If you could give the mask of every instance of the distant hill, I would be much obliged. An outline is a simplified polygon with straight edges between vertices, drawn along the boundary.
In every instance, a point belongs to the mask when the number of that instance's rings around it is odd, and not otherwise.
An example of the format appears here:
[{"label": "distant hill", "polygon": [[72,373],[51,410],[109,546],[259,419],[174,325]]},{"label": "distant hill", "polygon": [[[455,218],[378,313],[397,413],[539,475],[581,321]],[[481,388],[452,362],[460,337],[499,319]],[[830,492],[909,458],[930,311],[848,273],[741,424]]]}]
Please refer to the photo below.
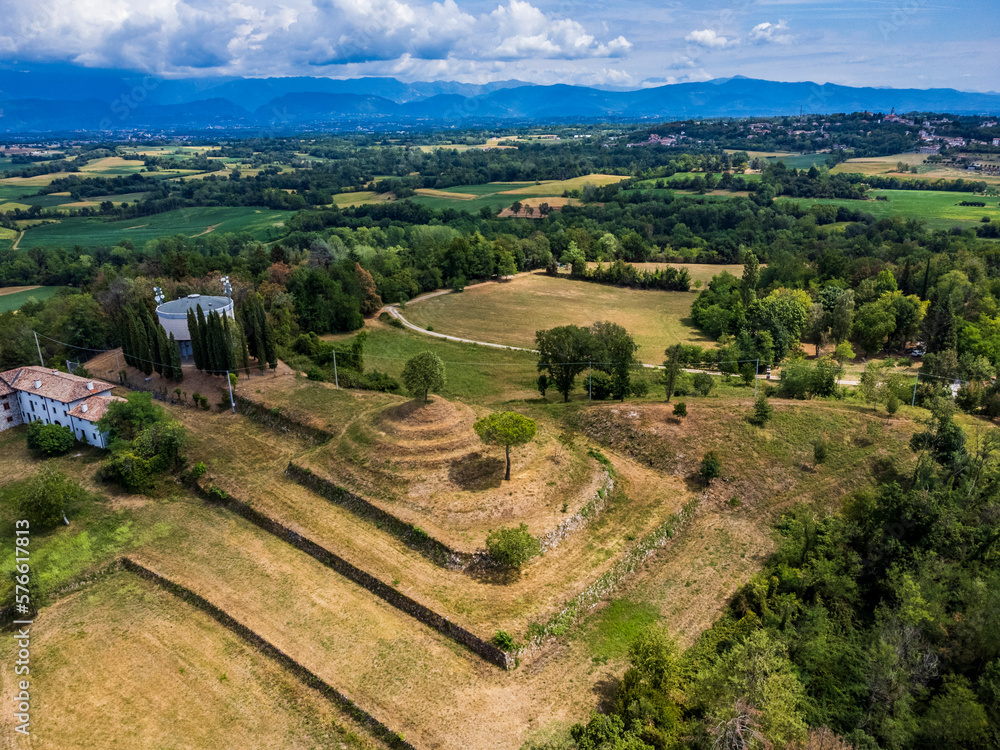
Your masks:
[{"label": "distant hill", "polygon": [[209,128],[254,129],[283,132],[307,128],[368,126],[376,128],[455,124],[474,125],[519,121],[590,120],[609,118],[630,120],[768,116],[807,113],[913,111],[928,111],[958,114],[1000,114],[1000,94],[963,92],[953,89],[894,89],[849,87],[830,84],[776,82],[737,77],[627,91],[617,91],[567,85],[543,86],[509,81],[480,85],[451,82],[406,83],[390,78],[333,79],[300,77],[259,79],[219,78],[167,80],[126,71],[91,70],[62,65],[42,65],[24,71],[0,65],[0,132],[51,132],[149,129],[194,131]]}]

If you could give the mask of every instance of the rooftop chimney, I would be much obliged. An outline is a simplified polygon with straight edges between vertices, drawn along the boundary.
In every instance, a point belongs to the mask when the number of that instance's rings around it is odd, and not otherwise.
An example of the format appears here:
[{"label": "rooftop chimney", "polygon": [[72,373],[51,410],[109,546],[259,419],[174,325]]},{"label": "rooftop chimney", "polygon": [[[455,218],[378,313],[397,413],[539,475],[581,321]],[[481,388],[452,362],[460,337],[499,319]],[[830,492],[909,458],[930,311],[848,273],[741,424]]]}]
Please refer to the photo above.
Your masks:
[{"label": "rooftop chimney", "polygon": [[41,380],[37,380],[37,378],[34,382],[34,388],[38,389],[39,388],[41,387]]},{"label": "rooftop chimney", "polygon": [[88,405],[85,403],[81,405],[81,411],[82,413],[86,413],[88,410]]},{"label": "rooftop chimney", "polygon": [[88,391],[93,391],[94,389],[94,385],[93,381],[88,381],[86,385]]}]

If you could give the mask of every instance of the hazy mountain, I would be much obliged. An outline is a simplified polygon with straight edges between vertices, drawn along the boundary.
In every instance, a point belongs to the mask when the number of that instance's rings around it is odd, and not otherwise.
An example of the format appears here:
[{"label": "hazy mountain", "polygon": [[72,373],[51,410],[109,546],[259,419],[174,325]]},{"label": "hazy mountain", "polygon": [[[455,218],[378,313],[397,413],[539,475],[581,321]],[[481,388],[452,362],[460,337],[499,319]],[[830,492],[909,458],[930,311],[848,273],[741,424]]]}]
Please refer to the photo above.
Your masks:
[{"label": "hazy mountain", "polygon": [[625,91],[566,85],[540,86],[511,81],[480,85],[446,82],[405,83],[391,78],[332,79],[300,77],[259,79],[217,78],[168,80],[124,71],[90,70],[63,65],[36,66],[22,71],[9,64],[0,68],[0,132],[41,132],[138,129],[197,130],[208,128],[255,128],[270,132],[344,125],[382,127],[424,124],[488,124],[497,122],[619,118],[631,120],[773,115],[867,111],[931,111],[958,114],[1000,114],[1000,94],[963,92],[953,89],[893,89],[776,82],[737,77]]}]

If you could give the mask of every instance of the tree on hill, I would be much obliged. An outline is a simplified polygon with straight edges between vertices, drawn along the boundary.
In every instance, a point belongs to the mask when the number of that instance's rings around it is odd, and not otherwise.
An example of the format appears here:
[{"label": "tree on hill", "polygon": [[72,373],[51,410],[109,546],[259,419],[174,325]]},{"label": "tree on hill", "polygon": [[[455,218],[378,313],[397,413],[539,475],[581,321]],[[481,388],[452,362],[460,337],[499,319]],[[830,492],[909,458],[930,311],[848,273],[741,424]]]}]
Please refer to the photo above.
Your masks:
[{"label": "tree on hill", "polygon": [[380,310],[382,306],[382,299],[377,293],[376,286],[371,273],[363,268],[360,263],[355,262],[355,274],[361,293],[361,312],[366,317],[374,314]]},{"label": "tree on hill", "polygon": [[406,388],[415,396],[422,396],[426,403],[430,391],[438,391],[444,387],[446,381],[444,364],[438,356],[432,352],[427,351],[412,357],[405,365],[401,377]]},{"label": "tree on hill", "polygon": [[490,531],[486,540],[486,547],[491,557],[502,566],[516,569],[522,567],[533,557],[541,553],[541,546],[539,540],[531,535],[526,524],[522,523],[519,527],[502,528],[494,531]]},{"label": "tree on hill", "polygon": [[17,510],[18,517],[27,519],[33,529],[51,528],[64,519],[66,512],[71,510],[86,497],[86,492],[82,487],[61,472],[44,467],[28,480],[15,486],[12,490],[14,506]]},{"label": "tree on hill", "polygon": [[597,368],[611,375],[611,386],[612,396],[622,402],[628,394],[631,383],[631,372],[635,362],[635,356],[638,346],[631,335],[619,324],[608,322],[597,322],[590,328],[593,341],[593,357],[598,361]]},{"label": "tree on hill", "polygon": [[663,378],[666,394],[666,402],[669,403],[674,391],[677,379],[682,370],[683,366],[682,358],[683,352],[683,346],[679,343],[665,349],[666,357],[663,364],[664,368]]},{"label": "tree on hill", "polygon": [[534,438],[536,433],[536,421],[512,411],[505,411],[492,414],[474,423],[474,430],[483,442],[490,445],[497,445],[505,447],[506,461],[506,470],[504,479],[509,481],[511,465],[510,451],[512,446],[518,446],[526,444]]},{"label": "tree on hill", "polygon": [[536,346],[539,352],[538,370],[547,372],[549,378],[564,398],[564,403],[569,401],[569,393],[573,387],[576,376],[588,368],[588,363],[591,357],[591,337],[588,330],[574,325],[566,325],[536,332]]}]

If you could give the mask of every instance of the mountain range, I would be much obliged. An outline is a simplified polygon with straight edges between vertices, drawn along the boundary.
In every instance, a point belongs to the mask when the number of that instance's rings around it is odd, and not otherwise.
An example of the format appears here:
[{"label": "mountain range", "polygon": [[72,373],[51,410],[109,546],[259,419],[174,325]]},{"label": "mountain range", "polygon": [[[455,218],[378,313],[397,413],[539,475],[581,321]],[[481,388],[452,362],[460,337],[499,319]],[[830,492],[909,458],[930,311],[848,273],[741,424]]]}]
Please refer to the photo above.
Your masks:
[{"label": "mountain range", "polygon": [[1000,114],[1000,94],[965,92],[953,89],[916,89],[864,88],[806,82],[777,82],[739,77],[630,90],[611,90],[569,85],[538,85],[517,81],[471,84],[447,81],[406,83],[392,78],[335,79],[300,77],[257,79],[231,78],[166,79],[130,72],[51,65],[22,70],[10,65],[0,67],[0,133],[43,133],[155,131],[250,130],[279,133],[313,129],[376,129],[486,125],[519,122],[672,119],[769,116],[808,113],[914,111],[959,114]]}]

